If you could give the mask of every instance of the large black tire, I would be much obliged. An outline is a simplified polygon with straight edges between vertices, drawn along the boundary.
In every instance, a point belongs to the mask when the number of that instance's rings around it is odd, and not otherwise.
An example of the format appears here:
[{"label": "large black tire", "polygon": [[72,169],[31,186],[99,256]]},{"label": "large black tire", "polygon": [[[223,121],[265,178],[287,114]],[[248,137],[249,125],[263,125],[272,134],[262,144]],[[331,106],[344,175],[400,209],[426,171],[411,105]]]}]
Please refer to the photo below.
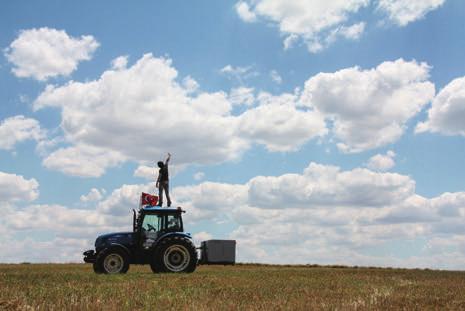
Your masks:
[{"label": "large black tire", "polygon": [[93,264],[93,269],[96,274],[102,274],[103,272],[102,267],[96,263],[98,262],[96,260]]},{"label": "large black tire", "polygon": [[195,247],[191,240],[187,238],[178,236],[166,238],[160,242],[155,251],[150,264],[151,268],[154,273],[190,273],[195,271],[197,264],[197,252]]},{"label": "large black tire", "polygon": [[124,251],[120,249],[111,249],[105,250],[99,253],[94,264],[94,271],[97,273],[113,274],[126,273],[129,269],[129,258],[128,254]]}]

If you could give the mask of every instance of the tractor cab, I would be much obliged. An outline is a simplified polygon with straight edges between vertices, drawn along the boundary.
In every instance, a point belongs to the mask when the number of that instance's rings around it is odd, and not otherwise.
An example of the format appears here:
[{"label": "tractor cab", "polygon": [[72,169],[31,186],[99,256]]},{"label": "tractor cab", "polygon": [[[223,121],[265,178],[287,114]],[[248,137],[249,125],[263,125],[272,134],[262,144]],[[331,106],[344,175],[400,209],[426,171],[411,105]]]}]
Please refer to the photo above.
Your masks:
[{"label": "tractor cab", "polygon": [[175,209],[169,208],[163,208],[152,206],[147,206],[140,208],[137,214],[134,210],[133,227],[134,233],[143,249],[149,249],[154,245],[156,241],[170,233],[181,233],[184,231],[183,227],[182,214],[184,211],[180,208]]}]

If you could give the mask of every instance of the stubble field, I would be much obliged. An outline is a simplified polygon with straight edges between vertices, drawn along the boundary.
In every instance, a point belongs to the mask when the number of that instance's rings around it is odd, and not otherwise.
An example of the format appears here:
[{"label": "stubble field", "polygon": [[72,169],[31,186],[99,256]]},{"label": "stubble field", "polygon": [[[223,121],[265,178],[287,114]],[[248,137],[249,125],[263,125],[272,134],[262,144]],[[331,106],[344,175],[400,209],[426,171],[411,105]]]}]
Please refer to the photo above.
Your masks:
[{"label": "stubble field", "polygon": [[465,310],[465,272],[422,270],[319,267],[299,266],[266,266],[256,265],[216,266],[201,266],[193,274],[152,274],[148,266],[132,266],[126,275],[97,275],[93,273],[91,265],[77,264],[35,264],[7,265],[0,265],[0,310],[314,310],[327,310],[404,309]]}]

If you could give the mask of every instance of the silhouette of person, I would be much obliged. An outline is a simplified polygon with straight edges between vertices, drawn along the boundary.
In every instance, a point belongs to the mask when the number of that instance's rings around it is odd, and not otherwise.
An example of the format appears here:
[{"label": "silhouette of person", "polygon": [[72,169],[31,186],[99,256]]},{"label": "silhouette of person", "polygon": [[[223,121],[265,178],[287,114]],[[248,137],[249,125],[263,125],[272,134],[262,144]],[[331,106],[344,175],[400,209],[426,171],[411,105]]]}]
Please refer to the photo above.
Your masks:
[{"label": "silhouette of person", "polygon": [[169,179],[168,164],[171,157],[171,153],[168,153],[168,155],[164,163],[162,161],[158,161],[159,173],[157,180],[156,185],[159,191],[159,201],[158,206],[162,207],[163,203],[163,192],[164,190],[166,196],[167,202],[167,206],[170,207],[171,205],[171,200],[169,194]]}]

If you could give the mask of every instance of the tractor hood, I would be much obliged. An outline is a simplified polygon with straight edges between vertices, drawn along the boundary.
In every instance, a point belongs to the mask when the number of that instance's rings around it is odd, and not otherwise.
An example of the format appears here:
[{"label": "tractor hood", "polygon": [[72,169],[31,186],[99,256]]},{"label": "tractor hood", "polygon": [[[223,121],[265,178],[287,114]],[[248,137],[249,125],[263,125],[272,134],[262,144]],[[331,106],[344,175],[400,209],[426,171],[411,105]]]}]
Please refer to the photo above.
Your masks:
[{"label": "tractor hood", "polygon": [[133,244],[135,238],[134,236],[134,232],[119,232],[115,233],[112,233],[101,235],[96,239],[95,246],[96,248],[100,248],[111,244],[120,244],[126,246]]}]

